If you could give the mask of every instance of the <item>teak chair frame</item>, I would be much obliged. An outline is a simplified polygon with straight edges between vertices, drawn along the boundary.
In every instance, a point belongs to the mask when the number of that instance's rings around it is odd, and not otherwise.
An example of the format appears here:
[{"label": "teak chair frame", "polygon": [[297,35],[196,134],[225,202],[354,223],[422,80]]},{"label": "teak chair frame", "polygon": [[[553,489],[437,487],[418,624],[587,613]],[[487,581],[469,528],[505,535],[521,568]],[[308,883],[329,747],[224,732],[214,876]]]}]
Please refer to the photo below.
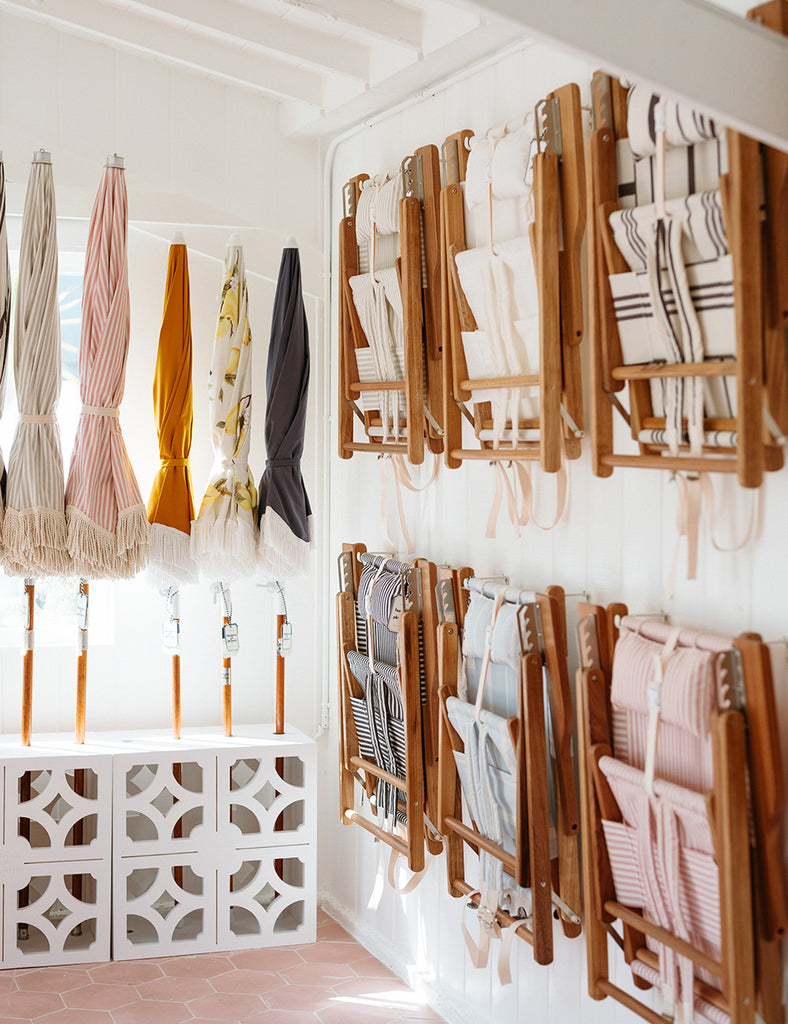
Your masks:
[{"label": "teak chair frame", "polygon": [[[584,324],[580,257],[586,217],[585,172],[580,90],[573,82],[549,94],[536,108],[538,152],[533,156],[533,193],[535,220],[529,229],[539,293],[540,355],[537,374],[470,381],[460,331],[476,330],[476,323],[460,285],[453,256],[466,249],[465,222],[462,187],[467,161],[466,141],[472,134],[468,129],[449,136],[443,146],[446,183],[441,192],[441,288],[443,315],[443,400],[445,424],[444,461],[449,468],[457,468],[465,460],[505,461],[514,460],[538,461],[546,472],[558,472],[563,458],[576,459],[580,454],[584,423],[580,353]],[[490,403],[478,403],[471,414],[467,407],[473,388],[527,387],[539,388],[539,417],[511,425],[517,429],[540,428],[539,441],[506,441],[497,449],[491,440],[479,440],[479,448],[462,447],[462,418],[469,419],[477,437],[492,426]]]},{"label": "teak chair frame", "polygon": [[[411,871],[419,873],[425,866],[425,850],[436,855],[443,849],[441,839],[430,823],[437,819],[437,785],[432,720],[437,721],[436,660],[435,634],[427,626],[435,621],[434,589],[430,591],[425,587],[435,579],[436,567],[422,558],[414,562],[410,572],[411,600],[401,617],[399,639],[399,677],[405,725],[406,757],[405,779],[397,778],[360,754],[355,724],[348,697],[359,696],[357,683],[348,667],[347,652],[358,649],[356,623],[358,588],[362,567],[358,556],[367,550],[363,544],[345,545],[340,558],[340,590],[337,597],[338,671],[340,737],[339,762],[340,794],[340,819],[343,825],[357,824],[405,858]],[[382,828],[358,809],[356,782],[372,800],[378,778],[393,785],[402,793],[400,803],[407,816],[406,837],[402,837]]]},{"label": "teak chair frame", "polygon": [[[400,251],[396,264],[403,303],[404,379],[400,381],[359,381],[354,350],[368,346],[353,300],[349,280],[359,272],[355,217],[361,186],[370,176],[361,173],[348,180],[343,190],[344,215],[340,223],[338,250],[339,420],[339,457],[346,460],[359,451],[405,456],[411,464],[420,465],[424,462],[425,448],[438,455],[443,449],[443,422],[440,338],[440,287],[438,245],[438,215],[440,184],[438,148],[430,145],[418,148],[400,164],[404,195],[400,202]],[[361,392],[395,390],[404,392],[406,409],[403,440],[376,439],[375,428],[382,428],[383,419],[357,406]],[[362,422],[366,440],[354,440],[354,416]]]},{"label": "teak chair frame", "polygon": [[[570,938],[580,934],[580,881],[577,843],[579,819],[572,755],[573,712],[568,682],[564,593],[560,587],[551,587],[546,594],[529,594],[533,600],[521,603],[518,615],[521,646],[518,676],[518,713],[508,721],[517,757],[517,842],[514,856],[482,833],[473,821],[464,822],[461,788],[453,751],[463,749],[462,740],[450,723],[446,707],[447,698],[457,695],[457,671],[461,655],[460,626],[452,618],[464,619],[467,601],[457,604],[457,615],[447,594],[442,604],[448,619],[439,626],[438,640],[441,712],[439,770],[439,821],[446,851],[448,891],[454,897],[480,898],[478,890],[465,876],[464,843],[477,853],[482,849],[500,861],[519,887],[530,887],[532,894],[531,927],[520,927],[517,933],[532,946],[535,961],[544,965],[553,961],[553,892],[560,898],[556,901],[563,930]],[[558,857],[552,864],[549,851],[549,822],[543,682],[543,665],[549,668],[550,702],[555,752]],[[523,922],[498,907],[495,917],[504,928]]]},{"label": "teak chair frame", "polygon": [[[607,478],[618,466],[736,474],[741,487],[759,488],[765,472],[782,468],[788,425],[788,382],[785,329],[788,324],[788,248],[785,225],[788,214],[788,156],[728,128],[727,133],[729,171],[719,179],[733,269],[736,349],[733,359],[671,364],[661,362],[627,365],[623,361],[608,276],[629,269],[614,242],[608,219],[618,202],[616,141],[627,137],[626,92],[617,80],[597,71],[592,85],[594,128],[587,142],[590,405],[593,472]],[[703,447],[701,456],[690,454],[688,445],[680,445],[678,455],[670,455],[667,445],[639,441],[641,429],[664,429],[665,419],[654,415],[648,383],[668,377],[735,377],[738,414],[732,418],[704,418],[705,429],[737,432],[736,447]],[[747,14],[776,31],[788,34],[788,5],[785,0],[772,0]],[[621,453],[614,449],[614,408],[625,421],[638,448],[637,453]],[[617,394],[627,389],[630,409],[626,409]],[[766,222],[762,223],[762,187],[765,191]]]},{"label": "teak chair frame", "polygon": [[[780,747],[768,651],[757,634],[745,633],[734,640],[732,657],[746,714],[740,710],[716,710],[712,717],[714,786],[706,798],[713,830],[719,874],[722,956],[720,963],[616,900],[601,819],[621,820],[618,805],[598,766],[599,758],[614,751],[610,713],[610,687],[618,618],[628,613],[625,605],[600,606],[579,604],[578,634],[581,657],[577,688],[584,899],[588,990],[593,999],[612,997],[651,1024],[663,1024],[670,1019],[615,984],[610,978],[608,935],[620,948],[628,965],[636,958],[654,968],[657,956],[644,945],[646,934],[721,978],[722,993],[695,979],[695,993],[730,1014],[731,1024],[753,1024],[756,1010],[767,1024],[780,1024],[782,981],[781,941],[786,929],[786,885],[782,870],[781,818],[784,810]],[[751,866],[749,802],[757,841]],[[637,989],[649,989],[649,984],[637,975],[633,980]],[[622,925],[620,934],[612,927],[617,920]],[[752,868],[754,884],[748,886]]]}]

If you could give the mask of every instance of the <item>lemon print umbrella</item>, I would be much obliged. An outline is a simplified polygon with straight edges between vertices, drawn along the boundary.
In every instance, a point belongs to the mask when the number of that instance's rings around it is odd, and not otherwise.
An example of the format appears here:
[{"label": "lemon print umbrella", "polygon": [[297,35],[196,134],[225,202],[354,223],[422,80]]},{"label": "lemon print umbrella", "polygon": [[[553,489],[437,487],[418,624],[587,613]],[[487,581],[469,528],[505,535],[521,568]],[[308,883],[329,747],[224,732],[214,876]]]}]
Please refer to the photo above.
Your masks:
[{"label": "lemon print umbrella", "polygon": [[254,480],[249,468],[249,453],[252,404],[251,385],[251,341],[243,247],[230,243],[227,251],[219,312],[209,377],[208,391],[214,462],[196,520],[192,523],[191,542],[193,555],[205,577],[227,583],[254,572],[257,553],[257,495]]}]

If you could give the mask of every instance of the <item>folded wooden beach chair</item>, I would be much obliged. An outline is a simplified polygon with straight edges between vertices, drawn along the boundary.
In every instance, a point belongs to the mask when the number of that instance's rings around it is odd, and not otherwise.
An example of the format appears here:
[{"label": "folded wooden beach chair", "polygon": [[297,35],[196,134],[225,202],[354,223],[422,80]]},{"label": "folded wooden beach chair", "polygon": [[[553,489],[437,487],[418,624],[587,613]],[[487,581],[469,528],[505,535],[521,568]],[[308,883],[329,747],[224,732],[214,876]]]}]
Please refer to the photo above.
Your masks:
[{"label": "folded wooden beach chair", "polygon": [[[584,427],[579,344],[583,336],[583,310],[579,253],[585,226],[585,181],[580,95],[577,85],[566,85],[538,103],[535,114],[472,138],[466,130],[449,137],[444,144],[445,183],[441,193],[441,258],[444,323],[443,353],[445,438],[444,457],[448,467],[457,468],[463,460],[482,459],[500,464],[514,462],[515,487],[523,490],[522,506],[530,505],[529,463],[537,461],[546,472],[559,472],[565,459],[577,459]],[[463,443],[463,417],[472,425],[475,447]],[[517,516],[522,522],[530,513],[522,507]]]},{"label": "folded wooden beach chair", "polygon": [[[785,881],[782,870],[781,822],[784,806],[780,752],[768,651],[755,634],[744,634],[734,640],[628,616],[621,605],[610,614],[596,606],[581,606],[578,630],[582,666],[578,681],[583,861],[589,991],[594,999],[611,996],[651,1023],[673,1020],[739,1024],[754,1021],[756,1012],[770,1024],[781,1021],[782,976],[780,946],[786,923]],[[608,936],[620,947],[637,990],[654,989],[656,994],[639,998],[612,981]]]},{"label": "folded wooden beach chair", "polygon": [[[788,423],[784,326],[788,312],[788,266],[785,237],[785,197],[788,184],[787,157],[637,83],[626,92],[616,80],[600,72],[592,81],[594,128],[587,147],[589,312],[592,449],[595,474],[608,477],[618,465],[663,469],[678,473],[681,531],[688,539],[688,578],[696,576],[698,525],[704,503],[714,538],[712,473],[736,474],[742,488],[759,488],[765,472],[782,468]],[[780,2],[756,9],[763,23],[780,29]],[[633,442],[624,449],[614,441],[614,413],[619,413]]]},{"label": "folded wooden beach chair", "polygon": [[[397,174],[376,176],[357,175],[343,188],[344,215],[340,224],[338,257],[340,388],[339,455],[346,460],[359,450],[404,457],[412,464],[422,464],[426,448],[435,453],[442,451],[442,408],[440,342],[440,282],[438,264],[438,209],[440,184],[438,152],[436,146],[424,146],[405,158]],[[354,417],[362,423],[364,440],[355,440]]]},{"label": "folded wooden beach chair", "polygon": [[[510,981],[509,950],[515,934],[532,944],[535,961],[548,964],[553,958],[552,914],[556,911],[567,936],[580,933],[580,900],[577,838],[579,823],[571,745],[573,718],[567,673],[564,595],[560,588],[549,588],[547,595],[519,590],[500,584],[469,579],[470,602],[466,610],[458,609],[465,623],[461,631],[449,589],[442,586],[440,605],[444,618],[439,630],[440,701],[441,710],[439,808],[440,830],[445,837],[449,893],[456,897],[470,897],[480,923],[478,942],[463,925],[468,950],[475,966],[486,965],[492,938],[501,938],[497,971],[502,983]],[[478,854],[478,877],[468,861],[465,846]]]},{"label": "folded wooden beach chair", "polygon": [[[408,886],[417,881],[425,867],[425,850],[437,855],[443,847],[437,827],[437,724],[439,711],[437,696],[436,599],[437,569],[424,558],[412,563],[400,562],[386,556],[368,554],[363,545],[345,545],[339,559],[340,589],[337,600],[340,713],[340,766],[341,819],[344,824],[357,823],[391,848],[389,879],[394,886],[394,871],[400,854],[415,874]],[[361,794],[366,796],[372,815],[361,812]]]}]

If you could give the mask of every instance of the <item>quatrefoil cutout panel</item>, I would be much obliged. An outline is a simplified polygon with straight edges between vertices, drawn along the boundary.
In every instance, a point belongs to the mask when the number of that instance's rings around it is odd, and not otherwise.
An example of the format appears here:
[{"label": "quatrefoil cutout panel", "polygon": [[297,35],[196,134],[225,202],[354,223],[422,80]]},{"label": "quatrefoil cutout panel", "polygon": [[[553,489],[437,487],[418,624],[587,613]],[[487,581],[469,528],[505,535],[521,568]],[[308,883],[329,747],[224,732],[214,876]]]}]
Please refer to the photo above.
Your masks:
[{"label": "quatrefoil cutout panel", "polygon": [[[101,816],[108,814],[108,800],[99,799],[99,774],[91,768],[55,768],[21,771],[8,778],[6,808],[6,835],[16,835],[24,844],[30,858],[54,860],[84,855],[86,850],[94,844],[99,831]],[[101,789],[109,794],[108,783],[104,782]]]},{"label": "quatrefoil cutout panel", "polygon": [[229,768],[229,790],[220,794],[219,820],[220,828],[229,826],[230,833],[257,844],[267,842],[281,843],[291,841],[304,825],[307,795],[304,785],[304,762],[296,756],[277,758],[268,756],[264,759],[246,758],[237,760]]}]

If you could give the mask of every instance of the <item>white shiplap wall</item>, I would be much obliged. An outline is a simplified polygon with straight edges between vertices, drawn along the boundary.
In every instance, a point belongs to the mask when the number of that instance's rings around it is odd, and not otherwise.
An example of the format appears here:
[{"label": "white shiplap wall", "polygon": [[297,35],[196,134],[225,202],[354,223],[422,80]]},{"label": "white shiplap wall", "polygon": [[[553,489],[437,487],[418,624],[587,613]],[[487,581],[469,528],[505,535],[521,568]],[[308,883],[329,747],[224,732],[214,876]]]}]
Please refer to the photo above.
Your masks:
[{"label": "white shiplap wall", "polygon": [[[479,575],[505,574],[523,586],[562,585],[568,593],[587,591],[596,602],[626,601],[635,612],[666,611],[674,621],[721,632],[758,631],[771,641],[788,635],[788,542],[783,525],[788,493],[788,469],[769,476],[762,490],[755,538],[742,550],[733,554],[715,551],[704,528],[697,581],[684,580],[682,547],[674,599],[665,596],[675,544],[676,488],[663,473],[619,469],[607,481],[593,477],[586,441],[581,459],[570,466],[570,490],[566,513],[556,528],[545,534],[530,524],[518,540],[502,515],[496,540],[483,537],[494,484],[489,466],[472,462],[455,471],[442,470],[438,482],[422,495],[405,494],[407,514],[417,553],[439,562],[472,565]],[[584,940],[568,941],[556,931],[555,962],[550,968],[535,967],[526,943],[517,943],[519,963],[512,986],[502,990],[493,969],[471,969],[460,932],[462,902],[448,898],[442,860],[434,860],[427,877],[413,894],[400,898],[387,889],[376,899],[379,848],[365,832],[339,826],[335,771],[336,715],[324,750],[320,875],[326,906],[367,942],[371,949],[424,989],[450,1020],[479,1022],[530,1021],[557,1024],[633,1021],[633,1015],[610,1000],[596,1004],[586,996]],[[396,171],[404,154],[464,127],[478,132],[526,112],[547,91],[568,81],[578,81],[586,101],[591,68],[539,43],[525,48],[381,121],[363,128],[338,146],[332,175],[333,233],[341,215],[341,183],[357,172]],[[367,454],[342,463],[331,451],[331,558],[345,541],[364,541],[372,551],[385,548],[379,517],[380,463]],[[728,480],[717,483],[719,543],[726,544],[743,531],[750,499]],[[548,521],[554,483],[541,481],[541,521]],[[336,332],[332,342],[332,396],[336,393]],[[392,499],[388,516],[391,531],[397,527]],[[617,981],[626,987],[628,972],[620,971]]]}]

